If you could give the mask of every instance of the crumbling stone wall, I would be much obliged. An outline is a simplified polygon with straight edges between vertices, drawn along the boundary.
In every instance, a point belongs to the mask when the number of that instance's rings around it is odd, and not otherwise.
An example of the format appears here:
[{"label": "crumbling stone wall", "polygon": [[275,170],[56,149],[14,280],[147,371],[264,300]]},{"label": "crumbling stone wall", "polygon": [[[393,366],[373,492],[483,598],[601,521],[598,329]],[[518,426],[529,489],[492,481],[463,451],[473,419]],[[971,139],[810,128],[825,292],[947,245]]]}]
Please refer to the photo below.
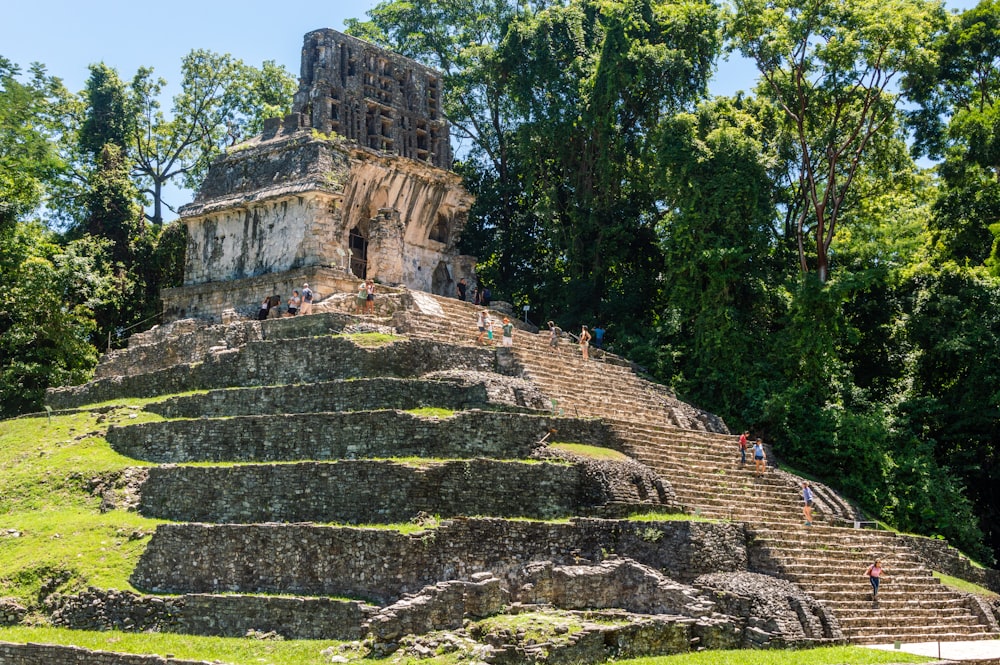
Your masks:
[{"label": "crumbling stone wall", "polygon": [[825,642],[847,642],[835,615],[792,582],[765,575],[743,571],[711,573],[697,578],[694,584],[716,591],[715,599],[721,611],[736,616],[745,617],[747,622],[741,646],[747,648],[802,646],[810,643]]},{"label": "crumbling stone wall", "polygon": [[1000,571],[993,569],[973,566],[970,560],[944,540],[912,535],[899,535],[900,539],[917,554],[923,564],[932,570],[978,584],[995,592],[1000,592]]},{"label": "crumbling stone wall", "polygon": [[130,579],[137,588],[156,593],[278,592],[311,595],[336,595],[392,602],[427,585],[454,579],[471,579],[474,574],[489,571],[510,586],[516,583],[521,569],[530,561],[549,560],[560,566],[602,561],[610,555],[625,556],[683,582],[711,572],[747,570],[745,531],[742,524],[687,522],[629,522],[577,518],[568,524],[463,518],[448,521],[437,528],[410,535],[383,529],[266,524],[254,525],[167,524],[159,526]]},{"label": "crumbling stone wall", "polygon": [[64,665],[205,665],[205,661],[194,661],[157,656],[134,655],[88,650],[75,647],[35,644],[16,644],[0,642],[0,665],[52,665],[57,663]]},{"label": "crumbling stone wall", "polygon": [[[448,462],[428,462],[417,465],[375,460],[224,467],[153,467],[142,489],[141,512],[147,516],[179,521],[255,523],[266,522],[333,522],[353,524],[409,522],[421,513],[450,517],[458,515],[481,515],[546,519],[591,513],[610,501],[640,503],[636,486],[604,484],[580,465],[510,462],[480,459]],[[661,505],[654,493],[651,504]]]},{"label": "crumbling stone wall", "polygon": [[277,418],[270,416],[242,416],[225,419],[204,419],[156,422],[109,428],[107,440],[117,452],[133,458],[162,463],[241,461],[252,462],[375,458],[396,457],[526,459],[549,431],[555,429],[560,439],[607,447],[614,445],[601,421],[482,411],[461,412],[449,418],[428,418],[406,412],[378,411],[374,412],[303,414]]},{"label": "crumbling stone wall", "polygon": [[448,125],[442,113],[442,87],[439,73],[412,60],[387,51],[372,44],[331,29],[321,29],[306,34],[304,38],[299,89],[294,98],[293,112],[307,115],[311,126],[325,133],[333,132],[366,147],[429,163],[443,169],[451,168],[451,152]]},{"label": "crumbling stone wall", "polygon": [[323,598],[302,598],[267,596],[235,596],[200,594],[160,597],[140,595],[132,592],[91,588],[82,593],[73,595],[56,594],[47,598],[46,603],[53,625],[75,629],[100,631],[117,630],[136,632],[150,631],[226,637],[244,637],[249,632],[274,633],[288,639],[360,639],[365,633],[364,624],[377,609],[362,602]]},{"label": "crumbling stone wall", "polygon": [[[152,397],[205,389],[280,384],[313,383],[364,376],[418,377],[433,371],[455,369],[491,372],[495,370],[495,353],[492,349],[450,346],[422,340],[401,341],[377,347],[359,347],[348,338],[330,336],[296,339],[293,343],[282,340],[269,340],[250,344],[242,348],[209,353],[203,362],[172,367],[135,376],[119,376],[96,380],[80,386],[51,389],[47,394],[47,403],[55,409],[71,408],[126,397]],[[288,355],[294,347],[294,359]]]},{"label": "crumbling stone wall", "polygon": [[174,397],[146,406],[145,410],[170,418],[228,417],[266,413],[281,414],[384,409],[411,409],[426,406],[457,410],[475,409],[490,406],[489,396],[483,384],[466,385],[453,381],[381,377],[317,384],[217,390],[202,394]]}]

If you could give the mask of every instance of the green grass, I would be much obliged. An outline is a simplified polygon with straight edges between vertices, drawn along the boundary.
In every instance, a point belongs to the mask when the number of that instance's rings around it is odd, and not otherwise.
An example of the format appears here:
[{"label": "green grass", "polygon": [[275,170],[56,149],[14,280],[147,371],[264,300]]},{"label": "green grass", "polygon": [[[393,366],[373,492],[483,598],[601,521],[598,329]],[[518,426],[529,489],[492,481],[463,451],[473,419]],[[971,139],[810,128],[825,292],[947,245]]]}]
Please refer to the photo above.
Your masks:
[{"label": "green grass", "polygon": [[159,416],[143,413],[132,403],[127,407],[117,408],[102,414],[89,411],[52,416],[14,419],[0,422],[0,513],[3,517],[0,533],[0,596],[14,597],[32,612],[37,611],[42,589],[75,592],[89,585],[105,588],[132,589],[127,580],[158,522],[119,509],[100,513],[101,498],[95,488],[127,467],[146,465],[112,451],[102,434],[109,425],[160,420]]},{"label": "green grass", "polygon": [[889,663],[920,663],[933,662],[935,659],[898,652],[889,652],[857,647],[827,647],[814,649],[793,651],[789,650],[752,650],[708,651],[670,656],[617,661],[617,665],[870,665]]},{"label": "green grass", "polygon": [[444,418],[449,418],[455,415],[456,412],[453,410],[435,407],[420,407],[418,408],[406,410],[406,413],[412,414],[421,417]]},{"label": "green grass", "polygon": [[986,588],[971,582],[934,571],[933,576],[941,580],[942,584],[951,588],[961,591],[975,594],[989,598],[1000,598],[1000,595]]},{"label": "green grass", "polygon": [[0,497],[0,515],[61,507],[98,507],[99,499],[91,494],[88,488],[94,478],[119,471],[127,467],[148,465],[115,453],[102,436],[109,424],[137,423],[163,419],[156,415],[133,410],[120,409],[106,414],[84,412],[53,416],[50,420],[43,416],[0,421]]},{"label": "green grass", "polygon": [[[14,627],[0,629],[0,641],[19,643],[59,644],[120,653],[171,656],[181,659],[203,660],[231,665],[317,665],[330,663],[330,657],[323,655],[322,651],[345,643],[319,640],[273,641],[233,638],[200,637],[162,633],[141,633],[73,631],[63,629]],[[615,661],[619,665],[870,665],[894,663],[926,663],[934,659],[897,652],[887,652],[855,647],[831,647],[798,651],[773,650],[707,651],[696,653]],[[401,665],[444,665],[460,662],[457,655],[420,659],[395,656],[378,660],[360,658],[360,654],[348,650],[343,654],[353,662],[375,665],[391,663]],[[518,617],[509,617],[494,627],[519,628],[542,635],[546,632],[537,615],[527,615],[518,621]]]},{"label": "green grass", "polygon": [[407,338],[389,334],[373,332],[366,333],[351,333],[334,336],[343,337],[350,340],[358,346],[369,347],[375,347],[387,345],[399,341],[403,341]]},{"label": "green grass", "polygon": [[673,513],[651,512],[649,513],[640,513],[632,515],[627,518],[629,521],[646,522],[675,521],[719,522],[721,520],[702,517],[702,516],[685,513]]},{"label": "green grass", "polygon": [[562,451],[581,456],[599,460],[610,460],[625,461],[629,459],[625,454],[616,450],[584,444],[564,442],[557,442],[549,445],[548,448],[557,451]]}]

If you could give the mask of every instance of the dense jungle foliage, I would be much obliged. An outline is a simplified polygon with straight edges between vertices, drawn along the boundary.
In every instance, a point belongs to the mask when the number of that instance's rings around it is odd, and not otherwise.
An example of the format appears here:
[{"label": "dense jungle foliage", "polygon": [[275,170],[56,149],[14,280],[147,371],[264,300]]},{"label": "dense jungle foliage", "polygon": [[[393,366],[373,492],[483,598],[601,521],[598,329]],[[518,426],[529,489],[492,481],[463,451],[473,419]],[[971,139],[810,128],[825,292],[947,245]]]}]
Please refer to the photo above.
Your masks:
[{"label": "dense jungle foliage", "polygon": [[[932,0],[680,0],[385,0],[349,30],[444,72],[446,110],[463,159],[455,166],[477,199],[461,249],[480,258],[479,273],[496,297],[530,307],[536,322],[554,319],[565,328],[601,323],[614,350],[639,362],[686,400],[721,415],[731,427],[765,437],[788,464],[840,488],[873,515],[901,529],[942,536],[988,563],[1000,552],[1000,495],[994,487],[1000,468],[1000,255],[1000,0],[985,0],[969,11],[952,15]],[[165,223],[161,193],[164,183],[196,184],[217,151],[256,132],[263,118],[288,111],[295,82],[272,62],[255,69],[224,55],[195,50],[184,59],[182,88],[168,115],[159,108],[163,83],[144,68],[127,84],[106,64],[92,66],[86,89],[73,94],[39,64],[26,71],[0,56],[0,416],[38,409],[47,386],[85,379],[101,350],[156,322],[157,290],[179,282],[185,243],[182,226]],[[759,76],[735,97],[711,96],[707,88],[720,59],[734,52],[755,62]]]}]

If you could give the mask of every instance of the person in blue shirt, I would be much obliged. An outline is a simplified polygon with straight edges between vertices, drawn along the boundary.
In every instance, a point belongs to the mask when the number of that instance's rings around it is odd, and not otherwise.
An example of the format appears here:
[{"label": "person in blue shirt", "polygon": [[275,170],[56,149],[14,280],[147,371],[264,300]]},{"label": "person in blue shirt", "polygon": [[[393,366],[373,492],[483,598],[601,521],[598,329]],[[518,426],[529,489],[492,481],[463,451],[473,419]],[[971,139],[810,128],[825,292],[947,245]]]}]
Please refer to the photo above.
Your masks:
[{"label": "person in blue shirt", "polygon": [[599,349],[603,347],[603,341],[605,333],[605,329],[599,325],[593,329],[594,347]]}]

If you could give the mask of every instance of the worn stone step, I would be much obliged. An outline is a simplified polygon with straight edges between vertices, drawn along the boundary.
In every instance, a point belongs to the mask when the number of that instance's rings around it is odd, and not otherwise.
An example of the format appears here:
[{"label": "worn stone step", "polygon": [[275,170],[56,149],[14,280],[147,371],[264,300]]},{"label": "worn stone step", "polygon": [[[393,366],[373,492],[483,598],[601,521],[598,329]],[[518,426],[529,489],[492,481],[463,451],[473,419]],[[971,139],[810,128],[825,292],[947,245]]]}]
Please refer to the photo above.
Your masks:
[{"label": "worn stone step", "polygon": [[401,523],[415,519],[422,513],[444,517],[467,515],[545,519],[598,514],[606,504],[617,502],[634,507],[644,503],[650,510],[671,508],[668,495],[659,495],[650,479],[646,479],[642,497],[632,467],[622,467],[616,483],[612,466],[606,466],[602,477],[580,464],[511,462],[477,459],[438,462],[352,461],[275,464],[243,464],[232,466],[164,466],[151,468],[141,490],[140,510],[145,516],[178,521],[226,523],[303,522],[360,524]]},{"label": "worn stone step", "polygon": [[293,418],[276,418],[269,416],[243,416],[219,419],[175,420],[109,428],[107,439],[117,452],[133,458],[162,463],[245,461],[293,461],[406,457],[524,459],[554,430],[567,440],[605,447],[613,444],[606,426],[597,421],[486,411],[465,411],[446,418],[426,417],[402,411],[378,411],[374,412],[301,414]]}]

